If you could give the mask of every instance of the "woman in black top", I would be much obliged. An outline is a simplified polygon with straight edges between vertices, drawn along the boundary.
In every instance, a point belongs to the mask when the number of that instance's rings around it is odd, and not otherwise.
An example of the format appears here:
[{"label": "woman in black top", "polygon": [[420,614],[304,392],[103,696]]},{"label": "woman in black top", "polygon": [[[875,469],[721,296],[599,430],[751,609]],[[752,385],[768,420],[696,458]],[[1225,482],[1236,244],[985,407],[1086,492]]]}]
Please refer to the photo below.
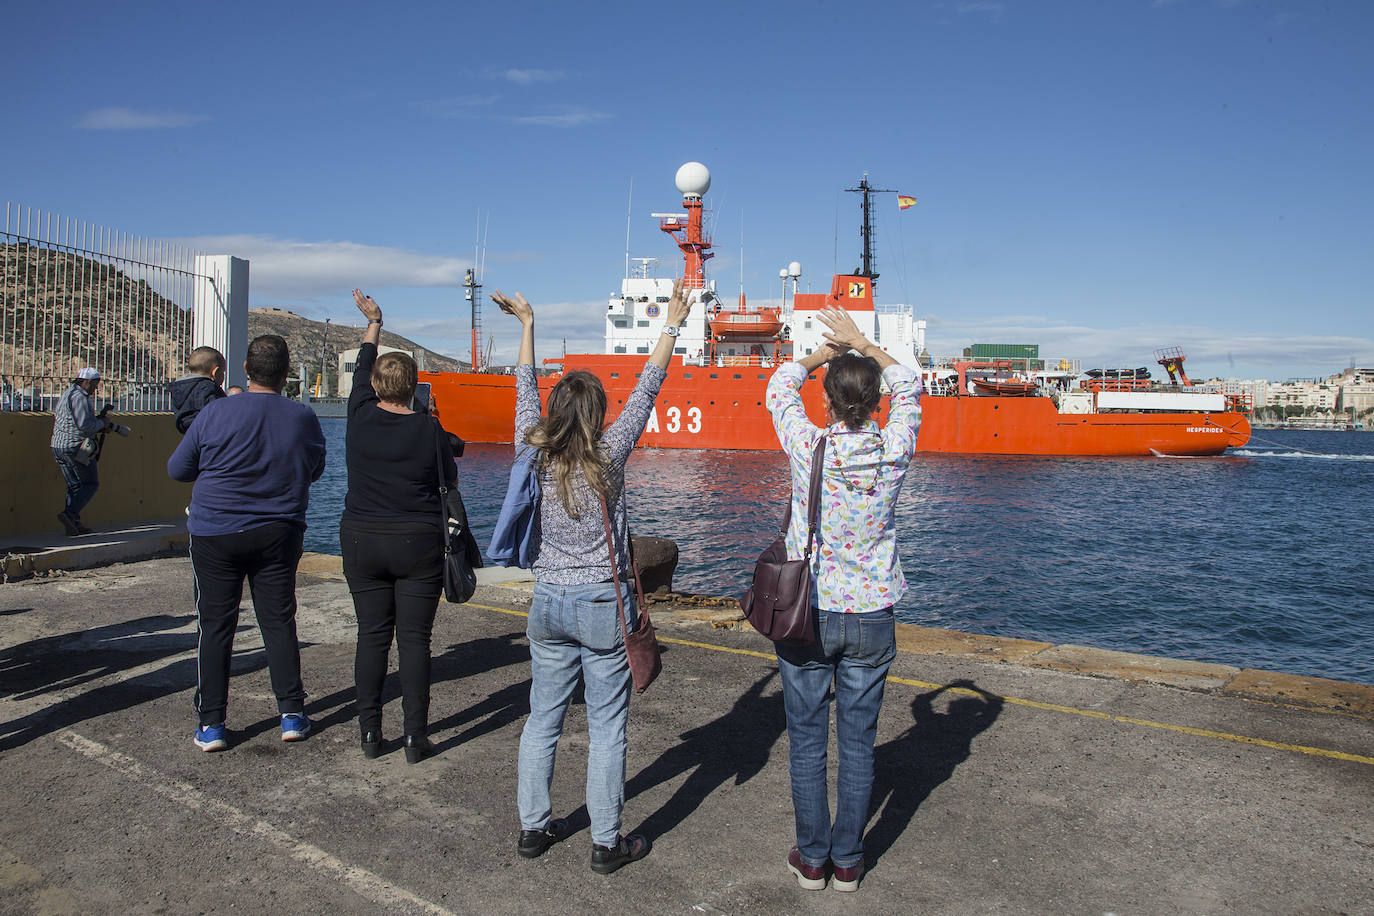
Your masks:
[{"label": "woman in black top", "polygon": [[382,689],[394,632],[398,652],[407,763],[416,763],[434,750],[427,737],[430,678],[430,645],[432,626],[442,588],[443,539],[438,490],[440,465],[449,487],[457,480],[451,444],[436,419],[410,409],[418,377],[415,360],[403,353],[376,354],[383,316],[377,302],[355,289],[353,299],[369,322],[355,368],[348,408],[346,447],[348,487],[340,529],[344,573],[354,601],[358,630],[354,670],[363,754],[370,759],[379,755],[382,743]]}]

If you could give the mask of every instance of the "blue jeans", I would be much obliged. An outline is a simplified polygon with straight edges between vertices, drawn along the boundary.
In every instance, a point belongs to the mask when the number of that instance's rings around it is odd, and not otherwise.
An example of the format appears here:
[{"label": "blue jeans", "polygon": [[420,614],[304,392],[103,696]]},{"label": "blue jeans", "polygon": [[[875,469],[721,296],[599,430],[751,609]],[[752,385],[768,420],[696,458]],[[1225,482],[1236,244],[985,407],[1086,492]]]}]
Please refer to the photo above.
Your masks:
[{"label": "blue jeans", "polygon": [[[812,646],[798,647],[775,644],[781,675],[790,746],[789,761],[798,850],[804,864],[823,867],[829,861],[842,868],[863,863],[863,838],[873,780],[874,743],[887,672],[895,655],[895,626],[891,609],[866,613],[819,612],[818,639]],[[826,771],[832,681],[834,686],[838,756],[837,804],[833,825],[830,815]]]},{"label": "blue jeans", "polygon": [[60,469],[67,488],[64,511],[75,520],[80,521],[80,513],[95,495],[99,485],[97,467],[95,459],[83,466],[75,461],[76,448],[66,449],[52,448],[53,454]]},{"label": "blue jeans", "polygon": [[[632,684],[618,616],[614,583],[568,586],[536,583],[527,626],[532,662],[531,710],[521,736],[518,766],[518,803],[522,829],[545,829],[553,813],[550,795],[557,743],[562,734],[564,718],[580,676],[583,682],[589,737],[586,794],[593,843],[611,847],[619,841],[624,795],[627,744],[626,729]],[[621,585],[628,626],[635,626],[633,589]]]}]

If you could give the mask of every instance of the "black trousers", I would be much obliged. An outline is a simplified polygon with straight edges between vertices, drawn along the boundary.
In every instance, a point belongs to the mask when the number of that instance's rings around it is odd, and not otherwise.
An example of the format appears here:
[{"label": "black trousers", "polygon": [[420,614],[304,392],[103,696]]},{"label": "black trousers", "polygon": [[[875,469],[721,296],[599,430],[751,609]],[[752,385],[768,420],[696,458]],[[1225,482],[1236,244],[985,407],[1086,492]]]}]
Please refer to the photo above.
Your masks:
[{"label": "black trousers", "polygon": [[405,735],[426,735],[429,716],[432,628],[442,587],[443,544],[438,526],[385,530],[344,521],[340,528],[343,569],[354,602],[358,631],[355,659],[355,680],[360,730],[380,732],[382,721],[382,693],[393,636],[397,647]]},{"label": "black trousers", "polygon": [[271,682],[279,713],[301,713],[306,694],[302,683],[296,627],[295,577],[303,546],[303,529],[286,521],[273,523],[228,535],[190,537],[190,553],[194,575],[199,634],[198,657],[198,684],[194,703],[203,727],[225,722],[233,641],[237,626],[244,577],[248,579],[256,617],[266,650]]}]

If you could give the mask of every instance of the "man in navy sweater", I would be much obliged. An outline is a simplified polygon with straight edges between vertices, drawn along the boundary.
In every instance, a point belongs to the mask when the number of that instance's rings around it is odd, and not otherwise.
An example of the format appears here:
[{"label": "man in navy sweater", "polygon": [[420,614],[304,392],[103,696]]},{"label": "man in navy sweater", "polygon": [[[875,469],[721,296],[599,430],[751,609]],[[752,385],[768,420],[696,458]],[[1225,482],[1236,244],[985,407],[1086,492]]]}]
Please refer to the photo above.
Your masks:
[{"label": "man in navy sweater", "polygon": [[168,462],[168,474],[176,480],[194,483],[188,521],[199,630],[196,745],[206,752],[228,748],[225,725],[230,663],[244,576],[248,578],[259,628],[263,638],[284,741],[302,740],[312,727],[303,709],[304,697],[296,623],[295,575],[302,552],[310,485],[325,469],[325,440],[317,417],[308,406],[281,397],[289,366],[289,351],[280,335],[262,335],[250,343],[245,364],[250,386],[242,396],[214,400],[203,408]]}]

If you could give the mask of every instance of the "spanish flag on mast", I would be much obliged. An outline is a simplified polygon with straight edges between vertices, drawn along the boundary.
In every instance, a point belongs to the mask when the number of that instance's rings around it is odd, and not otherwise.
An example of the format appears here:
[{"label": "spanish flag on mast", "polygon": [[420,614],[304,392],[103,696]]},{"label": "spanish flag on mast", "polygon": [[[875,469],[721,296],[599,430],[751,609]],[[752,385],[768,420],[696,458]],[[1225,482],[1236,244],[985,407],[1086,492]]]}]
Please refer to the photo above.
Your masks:
[{"label": "spanish flag on mast", "polygon": [[903,210],[916,205],[917,201],[916,197],[907,196],[899,194],[897,198],[899,209]]}]

